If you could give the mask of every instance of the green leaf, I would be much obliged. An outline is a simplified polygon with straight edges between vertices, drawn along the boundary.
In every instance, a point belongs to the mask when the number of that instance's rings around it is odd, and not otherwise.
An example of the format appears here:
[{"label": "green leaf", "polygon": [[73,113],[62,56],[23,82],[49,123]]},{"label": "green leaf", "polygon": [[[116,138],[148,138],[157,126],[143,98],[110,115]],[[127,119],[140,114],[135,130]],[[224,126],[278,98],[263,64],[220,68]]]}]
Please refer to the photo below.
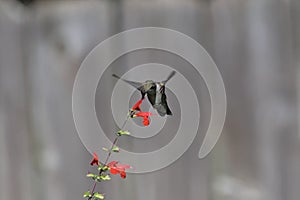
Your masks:
[{"label": "green leaf", "polygon": [[109,168],[106,166],[101,167],[103,166],[99,166],[98,169],[98,171],[102,171],[101,170],[104,172],[108,170]]},{"label": "green leaf", "polygon": [[95,176],[94,180],[98,182],[102,181],[101,180],[100,176]]},{"label": "green leaf", "polygon": [[104,147],[101,149],[107,152],[109,152],[109,149],[108,149]]},{"label": "green leaf", "polygon": [[89,192],[91,191],[86,191],[83,196],[84,198],[91,197],[93,195]]},{"label": "green leaf", "polygon": [[104,195],[97,192],[95,193],[94,193],[93,197],[95,197],[97,199],[104,199]]},{"label": "green leaf", "polygon": [[102,180],[110,180],[112,178],[108,175],[101,175],[100,178]]},{"label": "green leaf", "polygon": [[97,177],[97,175],[90,173],[86,175],[86,177],[93,178],[95,178],[96,175]]},{"label": "green leaf", "polygon": [[130,132],[121,130],[117,132],[119,133],[118,134],[119,136],[124,135],[130,135]]},{"label": "green leaf", "polygon": [[110,168],[108,166],[104,166],[102,169],[104,171],[106,171]]},{"label": "green leaf", "polygon": [[114,152],[119,152],[120,151],[119,147],[115,146],[112,148],[113,153]]}]

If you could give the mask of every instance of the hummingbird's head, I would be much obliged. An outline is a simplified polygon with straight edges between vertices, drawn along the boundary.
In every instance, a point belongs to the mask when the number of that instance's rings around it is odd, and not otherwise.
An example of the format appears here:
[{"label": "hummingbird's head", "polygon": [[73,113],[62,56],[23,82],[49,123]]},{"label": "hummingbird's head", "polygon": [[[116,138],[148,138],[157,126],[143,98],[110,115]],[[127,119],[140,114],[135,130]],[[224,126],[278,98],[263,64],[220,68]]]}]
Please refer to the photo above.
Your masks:
[{"label": "hummingbird's head", "polygon": [[151,80],[147,80],[144,84],[143,86],[145,91],[149,91],[150,89],[154,89],[155,91],[156,84],[155,86],[155,82]]}]

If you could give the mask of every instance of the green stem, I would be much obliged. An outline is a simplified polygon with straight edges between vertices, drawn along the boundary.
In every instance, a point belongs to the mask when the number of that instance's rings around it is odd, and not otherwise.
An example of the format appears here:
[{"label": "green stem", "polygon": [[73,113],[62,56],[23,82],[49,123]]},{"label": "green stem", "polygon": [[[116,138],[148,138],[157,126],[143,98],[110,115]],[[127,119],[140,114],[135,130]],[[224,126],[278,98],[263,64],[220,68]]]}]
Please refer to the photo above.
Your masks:
[{"label": "green stem", "polygon": [[[104,166],[106,166],[108,161],[109,161],[110,155],[111,157],[112,150],[116,144],[118,140],[118,138],[122,135],[117,134],[116,138],[114,140],[110,149],[109,148],[109,152],[104,163]],[[93,196],[97,183],[96,179],[95,181],[91,192],[92,196],[87,199],[90,200]],[[122,131],[123,129],[126,125],[129,118],[129,116],[127,116],[127,117],[123,124],[121,128]],[[102,168],[101,170],[100,168],[99,175],[100,176],[101,176],[103,172]]]}]

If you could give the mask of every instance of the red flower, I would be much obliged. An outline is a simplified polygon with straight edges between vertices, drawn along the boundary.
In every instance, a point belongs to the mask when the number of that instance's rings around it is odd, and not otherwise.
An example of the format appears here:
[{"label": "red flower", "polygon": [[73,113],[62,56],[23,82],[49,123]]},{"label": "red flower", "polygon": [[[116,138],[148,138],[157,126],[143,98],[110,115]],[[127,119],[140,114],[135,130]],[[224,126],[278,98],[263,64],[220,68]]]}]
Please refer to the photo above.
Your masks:
[{"label": "red flower", "polygon": [[140,112],[135,114],[134,113],[133,117],[143,117],[143,122],[144,126],[148,126],[150,124],[149,120],[149,116],[150,116],[154,115],[150,112]]},{"label": "red flower", "polygon": [[143,120],[143,122],[144,126],[148,126],[150,123],[149,118],[148,117],[144,117]]},{"label": "red flower", "polygon": [[93,159],[90,164],[90,165],[94,166],[92,165],[99,165],[99,160],[98,156],[94,151],[93,155]]},{"label": "red flower", "polygon": [[150,112],[139,112],[135,114],[134,117],[147,117],[155,115],[154,114]]},{"label": "red flower", "polygon": [[121,178],[125,179],[126,177],[126,172],[125,171],[121,171],[120,174]]},{"label": "red flower", "polygon": [[117,161],[113,161],[111,162],[107,165],[110,169],[110,173],[113,174],[120,174],[121,178],[124,178],[122,179],[126,178],[126,174],[125,169],[129,169],[132,167],[128,165],[119,164]]},{"label": "red flower", "polygon": [[131,109],[131,111],[135,111],[136,110],[141,111],[140,105],[142,104],[143,100],[144,99],[140,99]]}]

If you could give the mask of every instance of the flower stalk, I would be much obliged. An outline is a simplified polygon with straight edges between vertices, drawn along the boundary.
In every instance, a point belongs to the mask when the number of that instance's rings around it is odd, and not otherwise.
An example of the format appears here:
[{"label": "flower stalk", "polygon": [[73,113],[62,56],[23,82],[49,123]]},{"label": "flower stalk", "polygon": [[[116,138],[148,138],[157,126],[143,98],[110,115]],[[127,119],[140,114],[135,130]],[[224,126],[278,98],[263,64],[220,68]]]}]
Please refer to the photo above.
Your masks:
[{"label": "flower stalk", "polygon": [[88,199],[86,200],[90,200],[105,199],[104,195],[97,192],[95,192],[97,184],[98,183],[103,181],[107,181],[111,179],[109,174],[115,175],[119,174],[121,178],[126,179],[126,174],[125,170],[132,168],[128,165],[121,164],[117,161],[113,161],[109,162],[109,160],[113,152],[117,153],[121,150],[117,146],[118,139],[123,135],[131,135],[128,131],[123,130],[128,122],[129,118],[139,117],[143,117],[143,125],[148,126],[150,122],[148,118],[154,114],[147,112],[142,112],[140,106],[143,100],[141,99],[130,109],[128,115],[126,119],[122,125],[120,130],[118,131],[114,140],[110,148],[101,148],[108,153],[104,162],[105,163],[100,162],[97,154],[93,152],[93,159],[90,164],[90,165],[98,167],[98,174],[88,173],[86,177],[91,178],[95,181],[94,182],[92,189],[84,193],[83,197]]}]

